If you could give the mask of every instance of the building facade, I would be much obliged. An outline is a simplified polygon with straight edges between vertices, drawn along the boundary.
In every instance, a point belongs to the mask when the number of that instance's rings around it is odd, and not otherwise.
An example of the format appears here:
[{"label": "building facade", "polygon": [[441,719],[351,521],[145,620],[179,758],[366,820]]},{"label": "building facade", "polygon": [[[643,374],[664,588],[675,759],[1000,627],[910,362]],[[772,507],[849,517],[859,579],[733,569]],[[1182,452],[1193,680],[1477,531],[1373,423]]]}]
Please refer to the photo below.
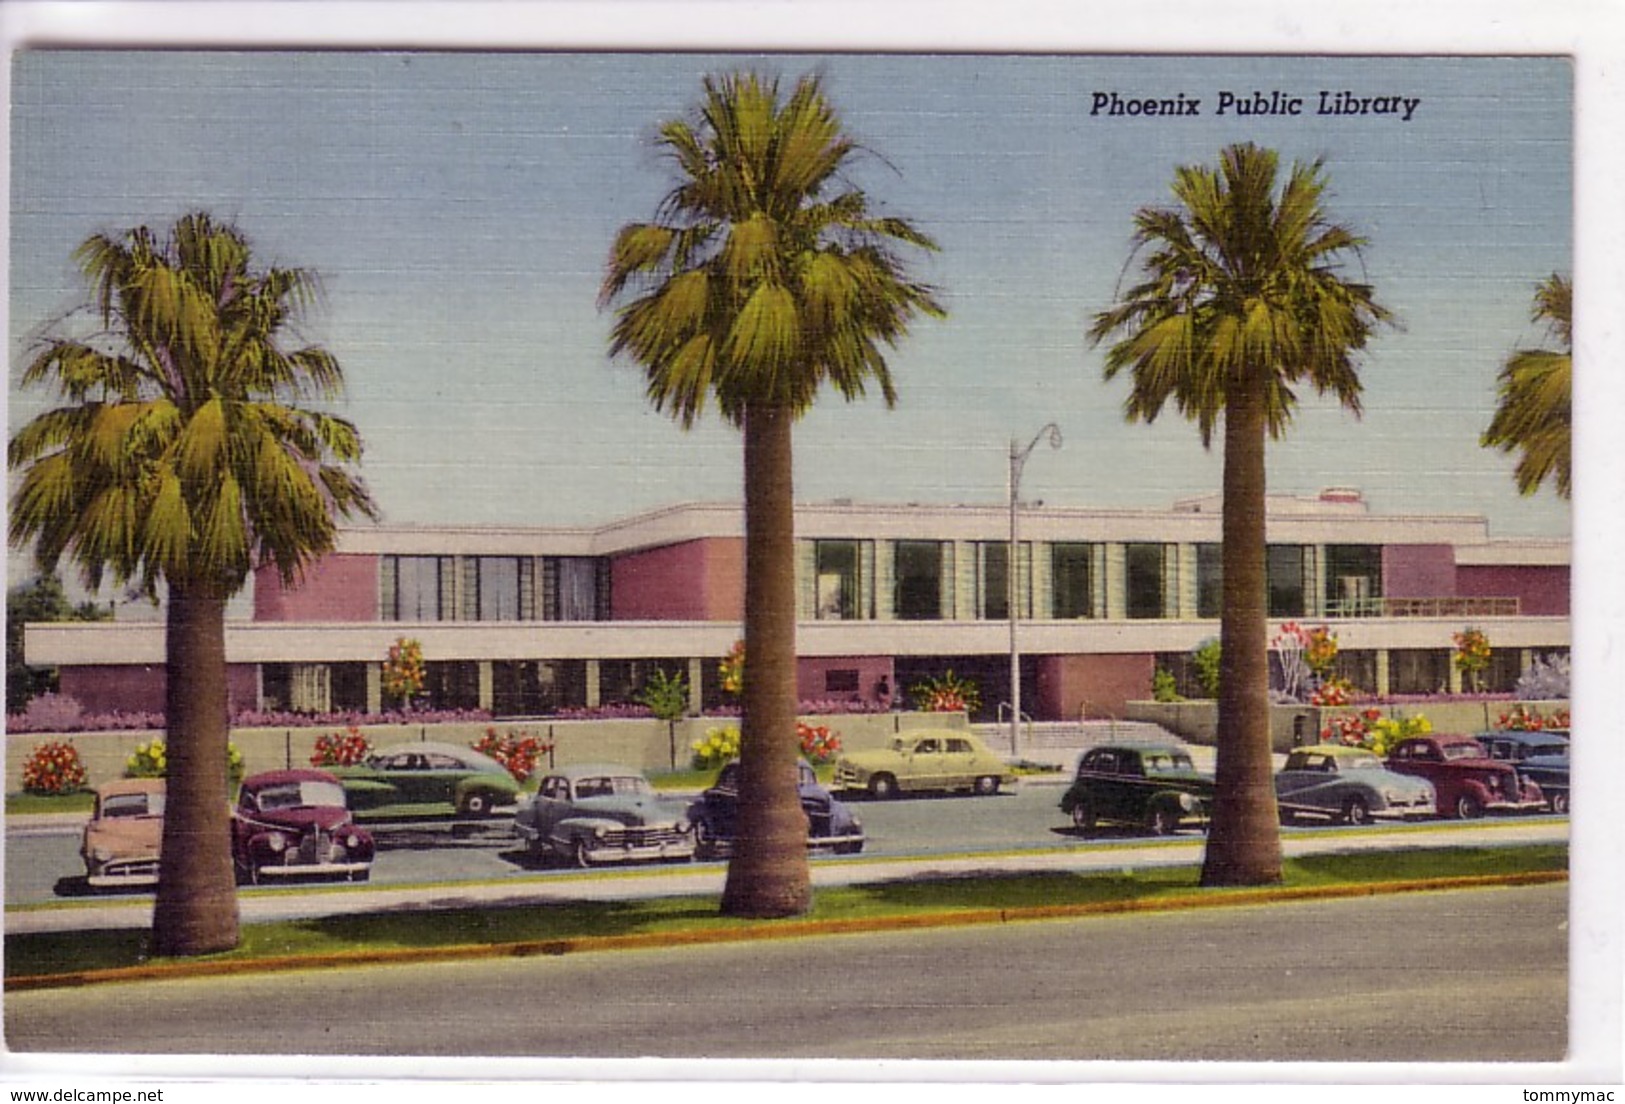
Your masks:
[{"label": "building facade", "polygon": [[[738,505],[682,504],[589,528],[375,527],[342,531],[337,548],[289,588],[267,569],[254,579],[252,620],[228,623],[227,649],[234,709],[375,710],[385,707],[380,662],[395,639],[417,639],[428,662],[430,705],[526,716],[632,701],[655,668],[687,675],[695,709],[721,701],[716,666],[743,631],[744,523]],[[811,503],[797,508],[799,690],[804,702],[885,706],[923,680],[950,670],[979,684],[985,720],[1010,698],[1011,572],[1024,711],[1040,720],[1117,715],[1127,700],[1147,697],[1158,666],[1189,682],[1188,651],[1217,632],[1222,577],[1219,498],[1183,500],[1164,510],[1023,509],[1013,556],[1005,507]],[[1470,624],[1487,632],[1495,652],[1485,689],[1509,689],[1534,656],[1567,652],[1569,637],[1569,542],[1492,539],[1482,517],[1374,515],[1356,490],[1333,489],[1308,498],[1271,496],[1266,524],[1270,620],[1328,625],[1340,640],[1339,673],[1368,693],[1422,693],[1459,688],[1451,637]],[[28,662],[59,667],[62,687],[90,712],[163,708],[163,627],[159,623],[29,625]]]}]

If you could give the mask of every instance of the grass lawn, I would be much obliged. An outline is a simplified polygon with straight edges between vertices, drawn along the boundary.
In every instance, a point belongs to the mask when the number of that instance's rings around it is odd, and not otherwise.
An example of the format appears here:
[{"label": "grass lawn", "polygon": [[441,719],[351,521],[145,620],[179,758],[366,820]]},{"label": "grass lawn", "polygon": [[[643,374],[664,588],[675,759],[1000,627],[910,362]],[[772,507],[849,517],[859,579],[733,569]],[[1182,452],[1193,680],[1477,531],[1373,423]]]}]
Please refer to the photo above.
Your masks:
[{"label": "grass lawn", "polygon": [[[541,942],[585,937],[688,932],[737,932],[786,922],[737,920],[718,915],[715,896],[379,913],[244,925],[240,948],[210,960],[249,960],[271,956],[317,955],[385,949]],[[1238,891],[1197,889],[1199,866],[1110,873],[1064,873],[899,880],[862,886],[819,889],[808,921],[856,921],[960,911],[1021,909],[1098,905],[1191,895],[1220,896]],[[1568,848],[1562,844],[1513,847],[1445,849],[1317,856],[1285,862],[1285,886],[1299,889],[1425,879],[1521,874],[1567,870]],[[9,934],[5,940],[5,976],[26,977],[148,964],[147,930]]]},{"label": "grass lawn", "polygon": [[18,792],[5,794],[5,811],[8,815],[29,814],[77,813],[88,814],[94,808],[95,794],[89,789],[62,796],[48,796]]}]

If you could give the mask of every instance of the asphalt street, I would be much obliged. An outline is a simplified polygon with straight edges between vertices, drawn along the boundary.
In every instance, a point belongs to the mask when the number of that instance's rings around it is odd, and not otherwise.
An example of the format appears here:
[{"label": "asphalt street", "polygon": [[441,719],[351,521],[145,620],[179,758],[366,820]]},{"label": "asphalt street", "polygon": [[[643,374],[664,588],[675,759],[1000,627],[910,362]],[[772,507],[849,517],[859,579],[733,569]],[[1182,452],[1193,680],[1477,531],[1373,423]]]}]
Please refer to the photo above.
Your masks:
[{"label": "asphalt street", "polygon": [[[5,1003],[6,1042],[14,1051],[115,1051],[127,1054],[512,1056],[516,1057],[1045,1060],[1503,1062],[1562,1060],[1567,1039],[1567,886],[1551,885],[1399,895],[1183,912],[795,939],[765,943],[313,971],[121,984],[114,1001],[105,987],[10,993]],[[463,1068],[498,1078],[506,1068],[485,1063]],[[161,1059],[142,1068],[161,1076]]]}]

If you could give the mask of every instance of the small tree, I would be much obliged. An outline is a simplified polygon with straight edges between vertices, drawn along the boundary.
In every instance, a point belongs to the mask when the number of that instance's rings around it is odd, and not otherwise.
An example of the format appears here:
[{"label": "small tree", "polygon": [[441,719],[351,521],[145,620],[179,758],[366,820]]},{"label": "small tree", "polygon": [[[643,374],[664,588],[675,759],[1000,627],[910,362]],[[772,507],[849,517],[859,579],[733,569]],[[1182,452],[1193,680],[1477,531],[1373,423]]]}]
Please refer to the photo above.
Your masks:
[{"label": "small tree", "polygon": [[1482,630],[1469,626],[1461,632],[1452,635],[1456,650],[1453,659],[1454,665],[1461,673],[1469,691],[1476,692],[1481,690],[1483,673],[1491,663],[1492,651],[1488,637]]},{"label": "small tree", "polygon": [[1210,638],[1203,641],[1192,650],[1191,657],[1197,673],[1197,678],[1205,696],[1211,698],[1216,698],[1219,692],[1222,657],[1222,646],[1218,638]]},{"label": "small tree", "polygon": [[422,694],[426,681],[426,668],[421,645],[416,639],[399,638],[388,650],[382,669],[382,687],[384,694],[393,699],[400,700],[406,708],[410,708],[414,699]]},{"label": "small tree", "polygon": [[689,701],[689,689],[687,681],[681,674],[669,675],[663,670],[656,669],[637,696],[637,701],[648,707],[655,717],[667,723],[670,749],[670,764],[674,770],[677,766],[675,724],[687,714]]}]

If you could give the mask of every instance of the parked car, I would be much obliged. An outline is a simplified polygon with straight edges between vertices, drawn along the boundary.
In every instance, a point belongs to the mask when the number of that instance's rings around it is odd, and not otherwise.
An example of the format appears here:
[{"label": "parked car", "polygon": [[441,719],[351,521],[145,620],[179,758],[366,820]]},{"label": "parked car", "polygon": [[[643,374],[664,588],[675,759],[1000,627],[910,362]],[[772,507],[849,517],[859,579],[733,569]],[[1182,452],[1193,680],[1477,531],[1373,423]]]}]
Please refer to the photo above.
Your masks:
[{"label": "parked car", "polygon": [[1069,815],[1079,832],[1092,832],[1102,821],[1146,828],[1158,835],[1170,835],[1186,824],[1206,824],[1214,786],[1212,777],[1197,771],[1188,752],[1176,745],[1149,744],[1145,745],[1107,745],[1090,749],[1080,757],[1075,778],[1060,802],[1060,808]]},{"label": "parked car", "polygon": [[1511,763],[1490,759],[1475,739],[1469,735],[1434,733],[1402,740],[1392,751],[1387,760],[1388,768],[1398,773],[1426,779],[1434,786],[1439,813],[1469,819],[1483,815],[1487,811],[1518,811],[1544,808],[1546,800],[1538,784],[1520,779]]},{"label": "parked car", "polygon": [[1325,817],[1353,825],[1369,824],[1373,818],[1409,819],[1434,816],[1436,812],[1435,794],[1432,784],[1425,779],[1388,771],[1382,759],[1369,749],[1327,744],[1294,749],[1275,778],[1277,802],[1282,820],[1288,823],[1300,815]]},{"label": "parked car", "polygon": [[242,782],[231,822],[233,862],[241,878],[257,885],[268,878],[340,876],[353,881],[367,881],[376,851],[371,833],[356,825],[346,803],[346,792],[337,777],[325,771],[306,768],[265,772],[250,776]]},{"label": "parked car", "polygon": [[544,777],[534,798],[520,807],[515,817],[515,830],[534,857],[557,857],[583,868],[602,863],[693,859],[696,840],[683,803],[659,796],[643,774],[634,767],[592,763],[555,770]]},{"label": "parked car", "polygon": [[1490,758],[1511,762],[1522,778],[1537,783],[1553,812],[1564,813],[1569,811],[1570,744],[1565,730],[1526,731],[1509,730],[1479,733],[1474,736]]},{"label": "parked car", "polygon": [[875,798],[891,798],[902,792],[927,791],[968,791],[980,795],[995,795],[1002,786],[1014,785],[1016,779],[1006,763],[976,736],[964,731],[921,729],[900,733],[884,748],[846,753],[836,761],[832,788],[838,791],[865,790]]},{"label": "parked car", "polygon": [[351,811],[361,821],[422,818],[485,817],[517,804],[521,788],[503,764],[468,747],[432,742],[406,744],[372,753],[360,765],[329,768],[343,785]]},{"label": "parked car", "polygon": [[[808,819],[808,845],[810,849],[847,854],[860,852],[865,844],[861,820],[844,804],[833,797],[818,781],[814,769],[804,760],[798,760],[798,788],[802,807]],[[729,852],[735,834],[739,800],[738,792],[740,765],[736,759],[723,767],[715,783],[687,808],[687,816],[694,829],[696,858],[703,859],[719,858]]]},{"label": "parked car", "polygon": [[166,790],[164,779],[123,779],[98,786],[92,814],[83,831],[81,849],[88,885],[94,888],[129,887],[153,885],[157,882]]}]

